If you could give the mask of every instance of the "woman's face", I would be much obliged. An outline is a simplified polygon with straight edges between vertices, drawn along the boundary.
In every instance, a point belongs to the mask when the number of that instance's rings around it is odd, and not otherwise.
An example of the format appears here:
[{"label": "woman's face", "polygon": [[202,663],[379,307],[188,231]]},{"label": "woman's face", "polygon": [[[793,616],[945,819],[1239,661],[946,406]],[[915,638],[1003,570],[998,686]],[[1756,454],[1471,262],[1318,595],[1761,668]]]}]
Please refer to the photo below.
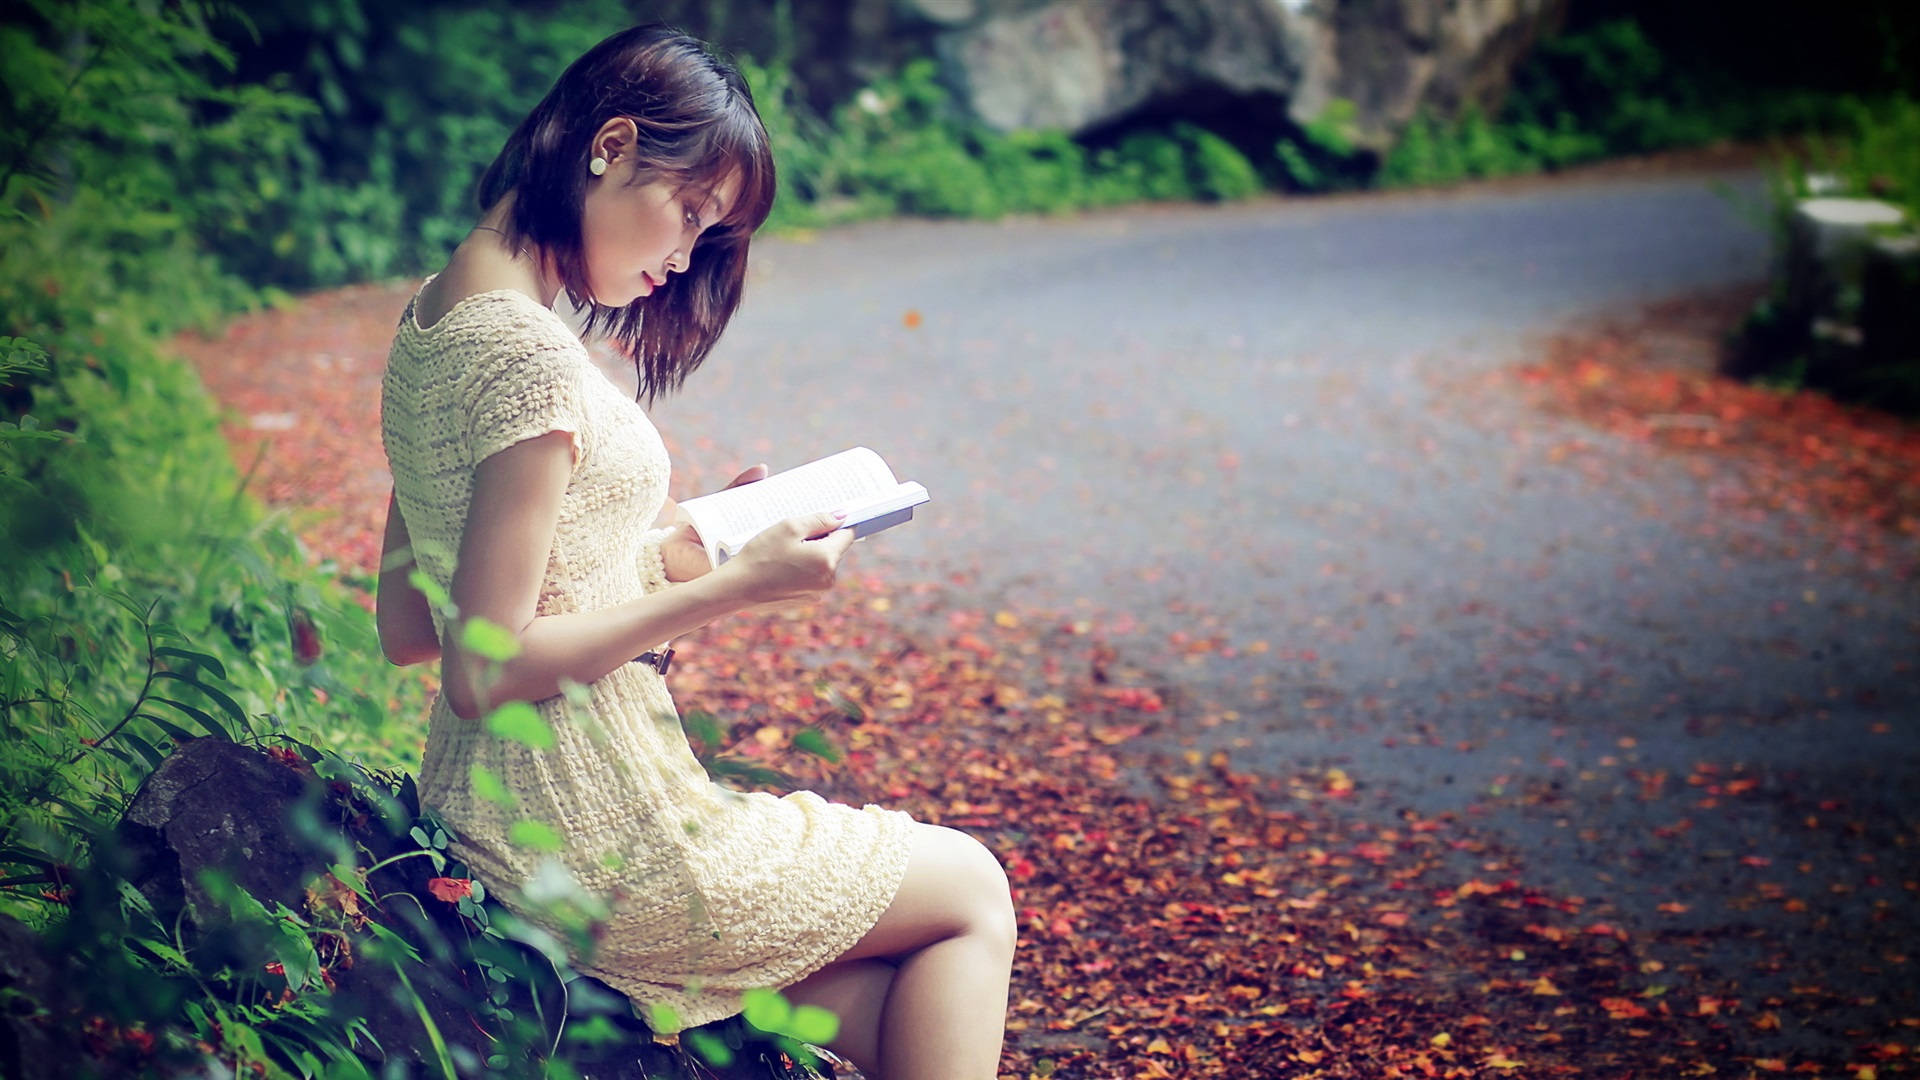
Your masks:
[{"label": "woman's face", "polygon": [[737,171],[710,187],[705,180],[684,184],[668,177],[634,183],[636,158],[630,154],[616,158],[604,174],[591,180],[582,211],[582,240],[589,286],[599,305],[622,307],[664,285],[672,273],[686,272],[696,254],[693,246],[702,232],[723,217],[738,196],[743,181]]}]

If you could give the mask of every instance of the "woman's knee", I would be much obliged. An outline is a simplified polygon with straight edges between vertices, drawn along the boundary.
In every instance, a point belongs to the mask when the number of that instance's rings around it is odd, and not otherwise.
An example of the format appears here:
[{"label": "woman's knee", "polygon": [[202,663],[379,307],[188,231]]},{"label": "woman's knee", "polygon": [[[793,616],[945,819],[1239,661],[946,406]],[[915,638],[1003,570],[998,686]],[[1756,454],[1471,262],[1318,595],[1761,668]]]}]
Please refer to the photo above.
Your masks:
[{"label": "woman's knee", "polygon": [[1005,872],[992,852],[968,834],[951,828],[921,824],[916,833],[907,871],[891,905],[864,939],[846,956],[851,959],[873,956],[897,957],[942,940],[963,935],[978,935],[1012,949],[1017,925]]},{"label": "woman's knee", "polygon": [[938,843],[944,847],[947,872],[943,887],[949,890],[964,922],[964,932],[982,936],[1012,951],[1017,933],[1017,918],[1013,906],[1009,881],[998,857],[980,841],[965,832],[941,826],[926,826],[939,837]]}]

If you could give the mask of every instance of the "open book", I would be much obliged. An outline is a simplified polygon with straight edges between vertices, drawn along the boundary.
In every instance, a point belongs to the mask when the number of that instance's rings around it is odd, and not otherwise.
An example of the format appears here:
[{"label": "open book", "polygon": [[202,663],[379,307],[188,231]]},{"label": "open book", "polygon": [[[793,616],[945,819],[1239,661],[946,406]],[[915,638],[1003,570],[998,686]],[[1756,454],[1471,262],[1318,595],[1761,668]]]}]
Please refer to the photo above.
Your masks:
[{"label": "open book", "polygon": [[790,517],[839,509],[847,511],[845,524],[859,539],[912,519],[914,507],[930,500],[926,489],[916,482],[899,483],[879,454],[865,447],[855,447],[767,477],[763,480],[678,503],[677,522],[692,523],[716,568],[735,554],[764,529]]}]

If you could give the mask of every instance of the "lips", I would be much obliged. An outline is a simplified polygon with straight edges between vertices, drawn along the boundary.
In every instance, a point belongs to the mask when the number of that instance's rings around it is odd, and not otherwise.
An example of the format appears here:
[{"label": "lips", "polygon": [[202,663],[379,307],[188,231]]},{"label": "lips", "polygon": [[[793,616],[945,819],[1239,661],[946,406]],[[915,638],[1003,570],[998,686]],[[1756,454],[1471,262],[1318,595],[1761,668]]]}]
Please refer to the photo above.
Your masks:
[{"label": "lips", "polygon": [[656,290],[662,287],[665,283],[664,279],[658,278],[649,271],[643,271],[643,277],[647,282],[650,288]]}]

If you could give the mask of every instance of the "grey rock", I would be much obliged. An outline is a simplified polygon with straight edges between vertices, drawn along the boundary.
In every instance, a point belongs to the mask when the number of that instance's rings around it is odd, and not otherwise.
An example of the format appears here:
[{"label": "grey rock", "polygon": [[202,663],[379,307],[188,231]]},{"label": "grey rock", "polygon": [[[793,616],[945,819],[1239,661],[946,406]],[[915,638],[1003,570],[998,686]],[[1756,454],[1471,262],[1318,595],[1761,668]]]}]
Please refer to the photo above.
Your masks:
[{"label": "grey rock", "polygon": [[[1057,0],[1042,5],[986,5],[970,23],[948,19],[935,44],[964,105],[984,123],[999,129],[1052,128],[1084,133],[1146,110],[1173,109],[1190,100],[1244,99],[1250,107],[1271,107],[1281,99],[1291,121],[1305,125],[1340,98],[1358,106],[1353,135],[1358,145],[1384,150],[1422,105],[1495,107],[1513,68],[1536,38],[1564,18],[1565,0]],[[910,5],[925,14],[931,0]]]},{"label": "grey rock", "polygon": [[73,1012],[65,988],[74,974],[49,955],[37,933],[11,917],[0,916],[0,1003],[0,1075],[27,1080],[53,1079],[63,1073],[72,1053],[70,1027],[63,1023]]},{"label": "grey rock", "polygon": [[922,21],[942,26],[964,25],[980,15],[980,4],[975,0],[898,0],[897,9],[905,22]]},{"label": "grey rock", "polygon": [[[1892,204],[1868,198],[1818,197],[1800,200],[1791,210],[1784,244],[1778,254],[1775,273],[1783,283],[1784,311],[1792,332],[1831,347],[1817,350],[1818,362],[1810,365],[1808,376],[1824,384],[1853,377],[1866,361],[1864,323],[1870,319],[1877,324],[1878,350],[1899,346],[1902,318],[1887,305],[1899,303],[1903,274],[1897,246],[1878,251],[1878,231],[1904,223],[1905,211]],[[1874,253],[1877,300],[1870,315],[1864,297],[1870,254]]]},{"label": "grey rock", "polygon": [[1862,274],[1862,292],[1860,318],[1864,349],[1872,361],[1882,363],[1920,362],[1920,234],[1876,237],[1867,247]]},{"label": "grey rock", "polygon": [[307,778],[250,747],[208,738],[185,743],[148,777],[125,813],[118,836],[132,861],[130,879],[168,922],[185,907],[190,923],[209,919],[214,906],[199,878],[201,869],[220,869],[268,906],[277,901],[298,912],[318,854],[295,837],[289,823],[292,810],[304,801],[317,805],[320,793]]}]

